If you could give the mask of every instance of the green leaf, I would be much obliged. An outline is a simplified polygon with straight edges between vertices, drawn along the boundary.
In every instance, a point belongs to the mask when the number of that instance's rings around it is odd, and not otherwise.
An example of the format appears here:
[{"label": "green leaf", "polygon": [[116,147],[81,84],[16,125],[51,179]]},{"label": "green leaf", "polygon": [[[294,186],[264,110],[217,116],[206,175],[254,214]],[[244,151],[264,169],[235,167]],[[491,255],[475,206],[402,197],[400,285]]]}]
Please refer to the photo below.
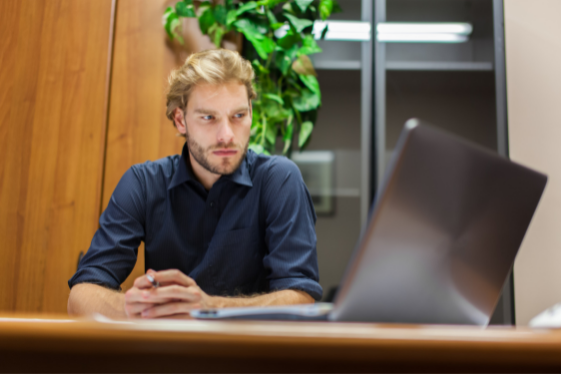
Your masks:
[{"label": "green leaf", "polygon": [[182,1],[177,3],[175,7],[177,15],[183,17],[191,17],[189,18],[197,17],[193,6],[192,3],[188,5],[186,2]]},{"label": "green leaf", "polygon": [[265,6],[271,8],[275,7],[278,4],[286,0],[261,0],[257,2],[258,7],[259,6]]},{"label": "green leaf", "polygon": [[300,130],[298,142],[299,147],[301,148],[305,145],[309,138],[312,132],[314,127],[312,122],[310,121],[306,121],[301,125]]},{"label": "green leaf", "polygon": [[227,11],[225,6],[221,4],[217,4],[214,8],[213,14],[217,22],[223,25],[227,25]]},{"label": "green leaf", "polygon": [[292,143],[293,131],[294,128],[293,123],[293,118],[294,117],[290,116],[287,121],[286,125],[286,129],[285,133],[283,137],[284,142],[283,154],[286,154],[290,148]]},{"label": "green leaf", "polygon": [[203,12],[199,18],[199,25],[200,29],[203,34],[207,34],[210,27],[216,22],[212,9],[209,7]]},{"label": "green leaf", "polygon": [[304,37],[303,42],[303,46],[298,50],[298,54],[303,55],[308,55],[322,52],[322,49],[319,47],[314,39],[313,35],[308,34]]},{"label": "green leaf", "polygon": [[181,28],[181,21],[178,19],[172,21],[171,28],[173,35],[179,42],[180,44],[184,45],[184,40],[177,30]]},{"label": "green leaf", "polygon": [[181,22],[178,16],[175,11],[172,7],[168,7],[164,13],[162,20],[164,25],[165,30],[171,40],[176,39],[182,44],[184,44],[184,41],[180,34],[176,30],[181,27]]},{"label": "green leaf", "polygon": [[282,47],[284,49],[289,49],[297,43],[301,41],[302,39],[300,35],[299,34],[295,34],[291,28],[283,37],[278,40],[278,45]]},{"label": "green leaf", "polygon": [[219,26],[219,25],[215,23],[216,27],[214,31],[211,33],[213,42],[217,48],[220,48],[222,39],[224,35],[226,32],[223,27],[224,26]]},{"label": "green leaf", "polygon": [[256,59],[252,61],[252,66],[253,64],[254,69],[258,70],[261,74],[268,74],[270,73],[269,69],[266,68],[262,66],[259,60]]},{"label": "green leaf", "polygon": [[269,10],[267,10],[267,16],[268,20],[271,25],[275,25],[275,24],[279,23],[274,14]]},{"label": "green leaf", "polygon": [[237,11],[235,10],[230,10],[227,14],[226,25],[229,26],[237,20]]},{"label": "green leaf", "polygon": [[300,80],[314,93],[319,97],[319,98],[321,102],[321,92],[320,88],[319,83],[316,77],[312,75],[299,75]]},{"label": "green leaf", "polygon": [[260,126],[260,115],[261,111],[259,107],[254,106],[252,112],[252,119],[251,132],[253,136],[255,131],[256,134],[256,130],[258,130]]},{"label": "green leaf", "polygon": [[283,52],[282,49],[276,53],[275,58],[275,63],[283,75],[286,75],[292,63],[292,59]]},{"label": "green leaf", "polygon": [[240,19],[234,22],[234,26],[247,37],[248,34],[250,34],[256,39],[263,39],[265,36],[262,34],[254,23],[247,19]]},{"label": "green leaf", "polygon": [[206,11],[210,8],[212,7],[212,3],[209,1],[203,1],[203,2],[199,4],[198,8],[196,10],[197,16],[199,17]]},{"label": "green leaf", "polygon": [[260,154],[270,155],[270,153],[260,144],[250,144],[248,148],[254,151],[255,153]]},{"label": "green leaf", "polygon": [[307,19],[301,19],[294,16],[290,14],[284,13],[284,16],[288,19],[290,23],[295,29],[298,33],[302,32],[302,30],[314,24],[313,23],[313,22]]},{"label": "green leaf", "polygon": [[319,96],[310,90],[306,88],[306,89],[302,90],[301,95],[293,99],[293,104],[295,109],[301,112],[305,112],[317,108],[321,104]]},{"label": "green leaf", "polygon": [[171,22],[172,18],[177,18],[177,15],[173,7],[168,7],[164,12],[162,19],[162,24],[164,27],[166,32],[171,39],[173,39],[173,36],[171,30]]},{"label": "green leaf", "polygon": [[283,140],[290,140],[292,139],[293,131],[293,116],[291,115],[288,119],[286,125],[286,129],[285,133],[283,137]]},{"label": "green leaf", "polygon": [[249,36],[245,35],[252,44],[261,58],[265,60],[268,58],[269,53],[273,52],[276,46],[275,42],[271,39],[265,36],[261,39],[253,39],[253,35]]},{"label": "green leaf", "polygon": [[240,19],[233,24],[252,44],[261,58],[263,59],[267,59],[269,54],[274,50],[276,46],[275,42],[271,39],[267,37],[262,34],[254,23],[247,19]]},{"label": "green leaf", "polygon": [[312,63],[309,57],[305,55],[301,55],[292,63],[292,68],[296,73],[304,75],[311,75],[315,76],[317,75],[314,68]]},{"label": "green leaf", "polygon": [[284,53],[292,60],[294,60],[297,56],[298,58],[298,52],[299,48],[298,45],[295,44],[290,48],[284,50]]},{"label": "green leaf", "polygon": [[299,7],[302,13],[306,12],[306,10],[308,7],[313,1],[314,0],[295,0],[295,4]]},{"label": "green leaf", "polygon": [[283,5],[282,9],[287,12],[291,14],[294,14],[294,10],[292,6],[293,3],[291,2],[287,2]]},{"label": "green leaf", "polygon": [[277,127],[272,124],[270,124],[267,126],[267,130],[265,136],[266,140],[272,145],[274,145],[276,141]]},{"label": "green leaf", "polygon": [[326,20],[331,14],[333,10],[333,4],[334,6],[333,0],[320,0],[319,6],[319,10],[320,16],[322,20]]},{"label": "green leaf", "polygon": [[283,149],[283,155],[286,155],[288,151],[289,150],[292,143],[292,140],[285,140],[284,146]]},{"label": "green leaf", "polygon": [[262,107],[263,112],[265,113],[268,118],[266,119],[272,123],[276,121],[282,120],[282,112],[283,108],[275,101],[269,100],[264,100]]},{"label": "green leaf", "polygon": [[244,13],[257,7],[257,3],[254,1],[250,1],[239,7],[236,13],[237,16],[239,16]]},{"label": "green leaf", "polygon": [[[276,47],[277,52],[275,55],[275,63],[283,75],[287,75],[290,68],[294,59],[297,55],[298,49],[299,49],[297,44],[295,44],[290,48],[284,49],[280,46]],[[280,40],[279,43],[280,45]]]},{"label": "green leaf", "polygon": [[291,115],[291,111],[284,108],[275,102],[276,107],[276,111],[271,111],[270,119],[271,123],[282,122],[286,120]]},{"label": "green leaf", "polygon": [[284,100],[279,96],[275,94],[267,93],[262,95],[264,96],[263,97],[267,98],[276,102],[284,106]]},{"label": "green leaf", "polygon": [[338,3],[337,0],[332,0],[333,2],[333,9],[331,13],[331,14],[338,13],[342,12],[342,9]]}]

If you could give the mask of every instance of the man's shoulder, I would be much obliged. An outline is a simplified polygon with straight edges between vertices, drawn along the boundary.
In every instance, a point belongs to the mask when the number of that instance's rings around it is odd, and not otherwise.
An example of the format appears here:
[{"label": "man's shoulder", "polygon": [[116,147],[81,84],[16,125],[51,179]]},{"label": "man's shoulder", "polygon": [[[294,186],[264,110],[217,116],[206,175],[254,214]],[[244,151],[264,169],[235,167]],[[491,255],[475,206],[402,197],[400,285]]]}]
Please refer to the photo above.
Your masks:
[{"label": "man's shoulder", "polygon": [[181,155],[173,155],[173,156],[169,156],[153,161],[146,161],[146,162],[133,165],[131,169],[140,180],[150,183],[156,182],[169,182],[172,178],[176,169],[177,169]]},{"label": "man's shoulder", "polygon": [[271,156],[262,154],[258,154],[249,149],[247,155],[250,168],[255,176],[264,176],[268,177],[274,174],[282,174],[284,175],[296,173],[297,176],[300,176],[300,171],[296,164],[291,160],[284,156],[274,155]]}]

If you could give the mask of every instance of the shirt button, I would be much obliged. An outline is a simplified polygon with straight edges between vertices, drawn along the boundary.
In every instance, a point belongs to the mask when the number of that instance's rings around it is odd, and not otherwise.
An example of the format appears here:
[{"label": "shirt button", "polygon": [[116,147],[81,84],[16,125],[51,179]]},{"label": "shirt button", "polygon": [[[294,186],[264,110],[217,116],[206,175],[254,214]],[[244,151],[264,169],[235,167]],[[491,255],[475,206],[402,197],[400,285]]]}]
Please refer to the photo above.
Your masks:
[{"label": "shirt button", "polygon": [[210,202],[210,206],[211,208],[214,207],[214,202]]}]

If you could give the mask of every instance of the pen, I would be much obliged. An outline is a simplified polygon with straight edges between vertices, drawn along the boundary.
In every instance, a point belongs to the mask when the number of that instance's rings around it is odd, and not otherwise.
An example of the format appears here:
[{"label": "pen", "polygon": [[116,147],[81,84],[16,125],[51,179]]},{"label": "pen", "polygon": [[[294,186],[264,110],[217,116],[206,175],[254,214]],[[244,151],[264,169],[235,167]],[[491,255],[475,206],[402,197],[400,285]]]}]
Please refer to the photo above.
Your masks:
[{"label": "pen", "polygon": [[147,274],[146,273],[146,277],[150,282],[154,288],[156,288],[160,286],[160,283],[156,281],[155,280],[151,275]]}]

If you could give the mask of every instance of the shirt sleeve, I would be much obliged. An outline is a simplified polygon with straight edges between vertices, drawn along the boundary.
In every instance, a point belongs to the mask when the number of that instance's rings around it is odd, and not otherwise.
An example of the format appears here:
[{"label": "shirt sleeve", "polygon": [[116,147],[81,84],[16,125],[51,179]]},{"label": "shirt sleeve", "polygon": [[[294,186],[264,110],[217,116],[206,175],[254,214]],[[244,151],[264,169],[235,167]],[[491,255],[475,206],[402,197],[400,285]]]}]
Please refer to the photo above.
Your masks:
[{"label": "shirt sleeve", "polygon": [[266,231],[265,238],[268,248],[268,252],[264,258],[264,267],[269,270],[269,284],[270,290],[296,289],[305,291],[316,300],[320,300],[323,292],[319,282],[315,227],[316,217],[311,197],[305,185],[298,167],[291,161],[283,157],[276,157],[271,162],[265,186],[264,194],[266,211],[265,216]]},{"label": "shirt sleeve", "polygon": [[70,288],[79,283],[90,283],[97,284],[114,289],[120,289],[120,285],[124,282],[133,269],[137,259],[138,248],[145,235],[145,214],[146,198],[145,189],[132,166],[123,176],[114,191],[107,207],[100,217],[100,226],[93,238],[90,247],[78,265],[78,270],[68,282]]}]

